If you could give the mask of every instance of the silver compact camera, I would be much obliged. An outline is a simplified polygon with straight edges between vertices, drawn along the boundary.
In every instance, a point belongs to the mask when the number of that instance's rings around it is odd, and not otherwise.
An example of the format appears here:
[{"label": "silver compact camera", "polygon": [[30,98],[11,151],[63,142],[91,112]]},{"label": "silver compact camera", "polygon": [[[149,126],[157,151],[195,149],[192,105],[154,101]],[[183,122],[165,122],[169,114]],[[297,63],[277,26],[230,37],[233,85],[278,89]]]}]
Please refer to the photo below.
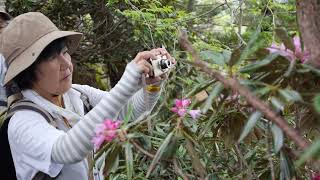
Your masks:
[{"label": "silver compact camera", "polygon": [[153,77],[156,77],[168,72],[174,65],[165,55],[159,55],[155,57],[158,59],[150,59],[151,65],[152,63],[153,71]]}]

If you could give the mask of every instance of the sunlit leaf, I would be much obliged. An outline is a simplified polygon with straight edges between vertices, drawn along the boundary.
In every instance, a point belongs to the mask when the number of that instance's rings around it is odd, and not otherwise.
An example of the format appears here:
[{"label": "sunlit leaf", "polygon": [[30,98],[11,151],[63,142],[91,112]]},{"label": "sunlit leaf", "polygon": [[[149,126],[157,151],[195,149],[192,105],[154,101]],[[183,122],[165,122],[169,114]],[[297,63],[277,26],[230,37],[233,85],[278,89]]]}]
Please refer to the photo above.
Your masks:
[{"label": "sunlit leaf", "polygon": [[284,136],[282,131],[277,125],[273,124],[271,127],[271,131],[273,136],[274,144],[274,148],[276,153],[278,153],[282,147],[283,145],[284,140]]},{"label": "sunlit leaf", "polygon": [[243,140],[250,132],[257,122],[262,116],[262,113],[258,111],[255,111],[255,112],[251,114],[242,132],[238,141],[239,142],[243,141]]}]

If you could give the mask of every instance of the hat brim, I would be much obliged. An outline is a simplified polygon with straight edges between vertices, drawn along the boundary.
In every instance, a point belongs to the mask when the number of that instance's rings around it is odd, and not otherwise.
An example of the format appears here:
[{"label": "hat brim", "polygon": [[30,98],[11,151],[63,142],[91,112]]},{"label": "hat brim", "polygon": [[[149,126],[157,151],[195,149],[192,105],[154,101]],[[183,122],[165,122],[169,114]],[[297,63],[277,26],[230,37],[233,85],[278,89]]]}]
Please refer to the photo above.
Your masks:
[{"label": "hat brim", "polygon": [[68,48],[70,54],[74,53],[78,46],[82,37],[82,33],[67,31],[60,31],[56,30],[58,31],[53,31],[49,33],[42,37],[34,43],[24,51],[18,56],[15,59],[9,66],[6,75],[5,74],[4,85],[5,85],[20,73],[24,70],[26,69],[34,63],[40,54],[44,49],[45,47],[55,40],[61,38],[65,37]]}]

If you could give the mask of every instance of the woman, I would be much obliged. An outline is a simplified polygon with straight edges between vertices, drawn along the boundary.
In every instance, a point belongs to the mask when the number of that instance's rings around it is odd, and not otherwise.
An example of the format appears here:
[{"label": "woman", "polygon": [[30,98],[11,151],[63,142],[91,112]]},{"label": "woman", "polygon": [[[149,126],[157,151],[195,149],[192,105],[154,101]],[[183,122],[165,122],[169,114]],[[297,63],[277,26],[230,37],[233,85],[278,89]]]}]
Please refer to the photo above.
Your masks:
[{"label": "woman", "polygon": [[[72,84],[72,76],[73,68],[70,55],[77,47],[82,35],[76,32],[60,31],[44,14],[31,12],[21,15],[13,19],[3,32],[0,41],[0,52],[4,54],[9,66],[4,81],[5,85],[14,80],[21,89],[23,97],[42,107],[56,119],[58,129],[50,125],[39,113],[28,110],[17,111],[11,118],[8,127],[8,137],[16,172],[17,178],[22,180],[33,179],[39,171],[47,175],[59,179],[68,180],[72,179],[77,180],[88,179],[88,165],[86,157],[93,149],[92,141],[95,127],[106,119],[123,119],[131,103],[133,107],[133,121],[146,111],[146,106],[153,107],[159,96],[159,86],[152,86],[148,87],[149,104],[144,104],[144,96],[142,88],[142,74],[148,74],[152,73],[152,67],[148,61],[151,57],[153,59],[160,54],[170,57],[166,50],[161,48],[139,53],[132,62],[128,64],[122,77],[116,86],[108,92],[103,91],[87,86]],[[80,92],[86,94],[93,109],[84,115],[83,103],[80,98]],[[160,84],[162,77],[146,78],[147,84]]]}]

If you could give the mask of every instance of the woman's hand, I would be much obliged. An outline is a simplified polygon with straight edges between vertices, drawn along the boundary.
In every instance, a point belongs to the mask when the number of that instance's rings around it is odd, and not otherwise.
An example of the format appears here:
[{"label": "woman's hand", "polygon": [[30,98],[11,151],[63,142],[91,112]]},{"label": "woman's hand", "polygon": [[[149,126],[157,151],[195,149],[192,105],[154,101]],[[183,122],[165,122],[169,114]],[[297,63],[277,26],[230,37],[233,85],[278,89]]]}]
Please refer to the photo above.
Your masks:
[{"label": "woman's hand", "polygon": [[139,52],[135,58],[134,58],[133,62],[137,64],[138,68],[140,68],[147,78],[146,79],[146,84],[154,84],[160,82],[165,79],[167,78],[167,74],[162,74],[162,75],[157,77],[153,77],[153,68],[150,62],[150,59],[156,59],[157,54],[158,55],[165,56],[174,64],[176,63],[174,58],[163,48],[158,48],[147,51]]}]

